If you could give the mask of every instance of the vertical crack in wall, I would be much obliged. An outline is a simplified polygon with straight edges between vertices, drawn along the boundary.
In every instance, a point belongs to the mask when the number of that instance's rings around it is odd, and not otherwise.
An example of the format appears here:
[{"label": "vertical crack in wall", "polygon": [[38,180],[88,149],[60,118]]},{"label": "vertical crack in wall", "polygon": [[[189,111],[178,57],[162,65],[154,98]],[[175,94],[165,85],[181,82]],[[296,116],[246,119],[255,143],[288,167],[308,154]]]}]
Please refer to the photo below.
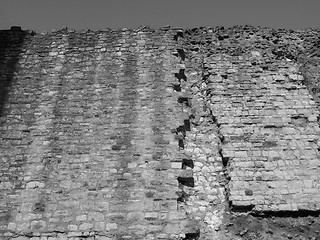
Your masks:
[{"label": "vertical crack in wall", "polygon": [[225,139],[225,138],[221,131],[221,125],[218,121],[218,116],[215,116],[211,108],[211,95],[210,88],[208,88],[208,84],[210,84],[210,80],[211,72],[207,70],[209,69],[205,60],[205,55],[202,55],[202,83],[201,85],[205,100],[205,107],[209,113],[210,123],[213,124],[217,134],[218,140],[218,151],[221,161],[223,167],[222,170],[223,174],[221,179],[220,177],[219,181],[220,185],[224,187],[225,200],[226,204],[225,205],[226,209],[224,210],[229,211],[230,209],[230,202],[229,200],[230,190],[228,186],[230,179],[228,172],[229,162],[229,157],[224,156],[223,151],[223,146]]},{"label": "vertical crack in wall", "polygon": [[[183,44],[188,48],[183,50],[185,58],[185,71],[182,72],[187,76],[187,86],[189,93],[189,98],[182,95],[177,99],[181,105],[190,109],[189,117],[186,123],[190,129],[185,138],[185,152],[190,158],[183,161],[185,167],[192,166],[194,183],[194,188],[190,191],[180,197],[180,199],[187,198],[187,203],[186,210],[189,216],[198,223],[198,232],[201,239],[206,239],[219,238],[219,231],[222,225],[225,212],[227,199],[225,193],[225,189],[227,185],[226,176],[226,168],[222,162],[227,160],[222,154],[221,146],[223,143],[224,139],[220,131],[220,125],[217,121],[216,116],[212,115],[210,99],[210,92],[207,87],[208,79],[210,75],[204,62],[205,51],[202,44],[193,33],[187,31],[182,35],[187,36],[188,40]],[[182,70],[176,75],[177,79],[184,79],[181,77]],[[202,34],[202,30],[198,28],[196,32]],[[182,48],[176,55],[179,56]],[[191,164],[189,160],[193,161]]]},{"label": "vertical crack in wall", "polygon": [[223,152],[223,148],[224,140],[225,138],[221,132],[220,125],[217,120],[216,116],[214,116],[211,109],[210,110],[210,114],[212,121],[212,122],[217,128],[217,132],[219,140],[220,140],[218,146],[218,151],[222,162],[223,168],[223,178],[218,182],[224,187],[226,202],[226,211],[229,211],[231,206],[231,204],[229,200],[230,190],[228,186],[229,180],[230,182],[230,177],[228,173],[229,169],[228,170],[229,164],[229,157],[224,156]]}]

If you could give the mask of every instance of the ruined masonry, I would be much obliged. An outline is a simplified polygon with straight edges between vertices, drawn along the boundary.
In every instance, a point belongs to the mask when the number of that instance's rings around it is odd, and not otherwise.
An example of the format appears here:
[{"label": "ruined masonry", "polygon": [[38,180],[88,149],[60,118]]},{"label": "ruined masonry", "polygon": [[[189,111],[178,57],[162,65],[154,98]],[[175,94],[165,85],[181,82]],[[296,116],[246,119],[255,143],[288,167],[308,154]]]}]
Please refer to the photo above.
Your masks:
[{"label": "ruined masonry", "polygon": [[38,34],[14,27],[0,32],[0,238],[19,240],[49,240],[178,239],[182,240],[203,239],[228,239],[224,233],[227,214],[239,213],[252,214],[314,214],[320,212],[319,107],[318,62],[320,51],[319,32],[314,30],[294,31],[240,26],[232,28],[209,28],[183,29],[166,27],[156,30],[148,28],[95,31],[88,30],[76,31],[64,29]]}]

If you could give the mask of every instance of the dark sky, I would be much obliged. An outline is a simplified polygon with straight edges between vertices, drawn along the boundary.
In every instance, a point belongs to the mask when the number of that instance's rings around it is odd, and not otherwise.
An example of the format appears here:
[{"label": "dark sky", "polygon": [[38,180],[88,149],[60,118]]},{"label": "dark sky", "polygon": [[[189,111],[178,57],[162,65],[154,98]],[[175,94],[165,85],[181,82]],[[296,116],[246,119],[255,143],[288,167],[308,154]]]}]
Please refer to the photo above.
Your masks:
[{"label": "dark sky", "polygon": [[167,25],[178,27],[190,28],[202,26],[227,26],[250,24],[250,25],[277,28],[297,29],[312,28],[320,28],[320,0],[0,0],[0,29],[7,29],[14,25],[20,26],[24,29],[33,30],[37,32],[49,31],[66,26],[71,29],[80,29],[89,28],[95,30],[109,28],[135,28],[146,25],[155,28]]}]

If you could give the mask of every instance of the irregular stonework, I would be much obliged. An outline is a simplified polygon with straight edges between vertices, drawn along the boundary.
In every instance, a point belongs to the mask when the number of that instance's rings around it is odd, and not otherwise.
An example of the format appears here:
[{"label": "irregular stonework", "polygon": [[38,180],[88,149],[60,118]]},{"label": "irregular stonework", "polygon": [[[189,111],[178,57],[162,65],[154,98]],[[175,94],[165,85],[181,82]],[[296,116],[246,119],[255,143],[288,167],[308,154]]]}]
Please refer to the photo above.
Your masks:
[{"label": "irregular stonework", "polygon": [[[317,217],[320,211],[319,140],[318,80],[319,44],[317,30],[289,31],[244,26],[226,29],[220,28],[172,29],[168,27],[157,30],[142,28],[135,30],[76,31],[63,29],[49,33],[36,34],[16,28],[0,31],[0,180],[0,239],[28,240],[131,239],[287,239],[289,232],[275,233],[262,229],[251,234],[250,229],[229,232],[232,223],[240,227],[242,222],[267,224],[258,217],[282,215],[298,217],[302,222],[309,222],[304,217]],[[314,218],[314,226],[309,231],[296,235],[297,240],[317,236],[318,218]],[[247,218],[238,217],[242,212]]]},{"label": "irregular stonework", "polygon": [[[191,55],[190,48],[185,48],[184,51],[186,53],[185,64],[185,71],[187,79],[184,83],[184,89],[187,89],[187,94],[190,104],[189,119],[191,126],[190,130],[186,135],[186,143],[185,152],[188,157],[185,161],[192,161],[193,175],[195,187],[191,189],[186,189],[187,200],[186,201],[186,209],[191,217],[200,223],[200,228],[201,236],[206,236],[214,237],[216,233],[221,227],[226,204],[224,185],[225,179],[223,171],[223,166],[221,157],[219,153],[221,142],[218,129],[210,114],[209,108],[207,104],[207,97],[202,94],[204,90],[204,85],[200,83],[202,72],[201,64],[198,58]],[[181,47],[186,46],[187,41],[179,37],[178,41]]]},{"label": "irregular stonework", "polygon": [[210,107],[220,126],[220,131],[224,138],[222,150],[223,157],[228,159],[227,165],[230,178],[229,186],[230,194],[229,199],[233,208],[249,208],[259,211],[300,210],[319,210],[319,189],[317,169],[320,163],[318,159],[318,138],[320,130],[317,121],[319,113],[305,86],[301,85],[302,78],[294,64],[286,64],[284,69],[273,72],[265,71],[261,72],[255,67],[250,67],[250,57],[246,58],[221,56],[205,60],[211,74],[208,78],[208,88],[210,88]]}]

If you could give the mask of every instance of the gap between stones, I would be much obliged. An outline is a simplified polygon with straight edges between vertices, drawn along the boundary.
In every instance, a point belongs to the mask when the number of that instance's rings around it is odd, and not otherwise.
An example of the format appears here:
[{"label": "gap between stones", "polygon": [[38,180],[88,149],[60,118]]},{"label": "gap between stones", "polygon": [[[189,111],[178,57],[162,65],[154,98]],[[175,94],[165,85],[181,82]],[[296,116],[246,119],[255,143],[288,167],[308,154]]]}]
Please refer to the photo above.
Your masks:
[{"label": "gap between stones", "polygon": [[232,200],[231,202],[229,198],[230,194],[229,183],[231,178],[230,177],[228,173],[229,159],[230,161],[229,157],[225,157],[223,154],[223,152],[222,145],[223,145],[225,141],[225,137],[221,134],[221,124],[219,124],[216,118],[213,114],[211,108],[210,110],[210,115],[212,119],[213,125],[214,123],[217,127],[217,130],[218,136],[220,140],[220,144],[218,145],[219,149],[218,151],[222,161],[223,166],[223,170],[224,178],[225,178],[223,183],[225,192],[226,203],[229,204],[225,207],[228,208],[225,210],[230,211],[228,210],[232,209]]},{"label": "gap between stones", "polygon": [[[189,116],[189,118],[183,120],[183,125],[181,125],[171,131],[175,136],[178,141],[178,146],[180,151],[183,151],[185,147],[185,142],[186,132],[191,130],[190,118],[193,116]],[[177,179],[181,191],[176,194],[178,194],[177,203],[179,205],[186,202],[189,196],[184,190],[184,186],[193,188],[195,186],[194,177],[178,176]],[[172,88],[177,92],[181,92],[181,80],[187,82],[187,77],[185,74],[185,69],[181,68],[178,73],[173,74],[178,81],[178,83],[172,84]],[[196,232],[186,233],[184,238],[181,240],[195,240],[200,238],[200,229],[198,228]],[[191,102],[189,98],[183,96],[179,96],[177,100],[178,103],[187,108],[191,108]],[[192,159],[181,159],[181,169],[185,169],[189,168],[193,169],[194,163]],[[186,55],[183,49],[178,48],[176,53],[172,54],[179,58],[184,62],[186,58]],[[179,38],[183,38],[183,32],[177,32],[173,39],[177,42]]]}]

